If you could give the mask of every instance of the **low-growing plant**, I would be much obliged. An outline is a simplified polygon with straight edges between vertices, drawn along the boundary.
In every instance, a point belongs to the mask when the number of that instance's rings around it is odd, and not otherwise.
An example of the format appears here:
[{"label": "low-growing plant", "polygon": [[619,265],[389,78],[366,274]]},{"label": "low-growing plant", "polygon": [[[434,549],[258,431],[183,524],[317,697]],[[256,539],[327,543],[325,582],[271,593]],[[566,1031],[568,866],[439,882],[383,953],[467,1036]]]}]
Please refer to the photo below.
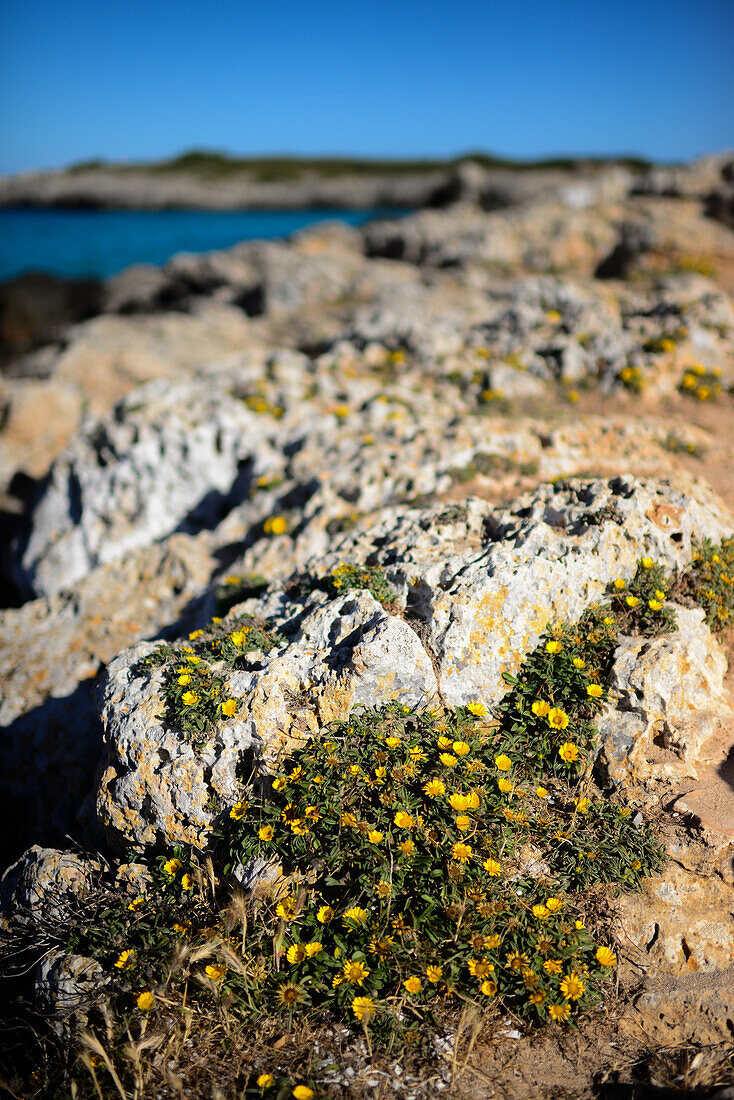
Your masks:
[{"label": "low-growing plant", "polygon": [[734,624],[734,537],[729,536],[717,544],[706,538],[695,543],[691,566],[683,575],[678,586],[679,593],[704,609],[708,626],[714,630],[722,630]]},{"label": "low-growing plant", "polygon": [[668,452],[674,454],[686,454],[699,459],[705,457],[706,452],[705,448],[698,444],[691,442],[686,442],[679,436],[675,432],[671,431],[666,436],[661,445]]},{"label": "low-growing plant", "polygon": [[643,373],[638,366],[626,365],[620,369],[618,376],[619,380],[625,389],[636,394],[640,394],[644,391],[646,383]]},{"label": "low-growing plant", "polygon": [[656,564],[651,557],[645,557],[638,562],[635,575],[629,583],[623,578],[617,578],[608,585],[607,591],[610,598],[610,609],[614,624],[620,633],[648,637],[670,632],[676,629],[675,615],[667,603],[674,579],[663,566]]},{"label": "low-growing plant", "polygon": [[710,368],[698,363],[689,367],[682,376],[678,385],[678,389],[681,394],[694,398],[700,401],[708,401],[714,399],[722,394],[723,388],[721,383],[722,371],[718,368]]},{"label": "low-growing plant", "polygon": [[232,670],[245,667],[255,654],[264,654],[283,643],[285,639],[256,616],[246,614],[226,622],[220,617],[214,617],[206,629],[198,629],[189,634],[189,643],[160,646],[143,660],[142,667],[163,667],[162,696],[165,704],[167,721],[185,734],[188,739],[201,742],[207,739],[215,723],[229,720],[236,715],[239,702],[226,693],[227,673]]}]

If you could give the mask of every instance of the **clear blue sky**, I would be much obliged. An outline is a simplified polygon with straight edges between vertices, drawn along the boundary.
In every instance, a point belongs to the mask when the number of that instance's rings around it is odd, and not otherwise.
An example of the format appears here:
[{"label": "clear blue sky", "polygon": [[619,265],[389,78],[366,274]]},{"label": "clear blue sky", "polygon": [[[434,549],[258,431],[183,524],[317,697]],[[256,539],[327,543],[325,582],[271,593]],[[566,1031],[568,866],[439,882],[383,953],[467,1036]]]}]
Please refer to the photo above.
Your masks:
[{"label": "clear blue sky", "polygon": [[680,159],[734,145],[734,0],[285,0],[3,0],[0,10],[0,172],[59,165],[92,157],[146,159],[170,155],[197,146],[240,153],[337,153],[400,156],[441,155],[479,148],[510,156],[532,157],[564,152],[582,154],[633,152],[661,159]]}]

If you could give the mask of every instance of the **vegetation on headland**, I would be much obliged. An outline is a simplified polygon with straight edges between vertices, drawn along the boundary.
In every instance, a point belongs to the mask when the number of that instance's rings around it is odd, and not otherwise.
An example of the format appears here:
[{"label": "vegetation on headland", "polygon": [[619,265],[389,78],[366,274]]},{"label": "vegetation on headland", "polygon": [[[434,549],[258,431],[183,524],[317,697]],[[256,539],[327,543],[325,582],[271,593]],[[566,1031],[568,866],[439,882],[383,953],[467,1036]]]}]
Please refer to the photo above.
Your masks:
[{"label": "vegetation on headland", "polygon": [[463,163],[472,162],[484,168],[519,171],[545,169],[571,170],[611,164],[619,164],[641,172],[651,166],[650,162],[638,156],[600,157],[555,157],[537,160],[515,160],[481,152],[468,152],[452,158],[387,159],[379,158],[326,156],[322,157],[264,156],[241,157],[213,150],[194,149],[162,161],[131,163],[119,163],[96,159],[78,162],[65,169],[70,174],[101,170],[118,172],[141,171],[157,174],[180,173],[210,178],[246,175],[259,182],[275,182],[296,180],[310,174],[323,178],[337,178],[345,176],[394,176],[419,174],[454,169]]}]

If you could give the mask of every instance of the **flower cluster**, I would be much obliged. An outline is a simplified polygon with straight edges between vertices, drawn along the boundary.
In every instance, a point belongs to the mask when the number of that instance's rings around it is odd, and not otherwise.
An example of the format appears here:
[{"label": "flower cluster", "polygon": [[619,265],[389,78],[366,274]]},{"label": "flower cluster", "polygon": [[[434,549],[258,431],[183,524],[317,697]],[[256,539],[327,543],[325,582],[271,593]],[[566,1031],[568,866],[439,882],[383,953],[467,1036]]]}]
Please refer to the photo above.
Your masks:
[{"label": "flower cluster", "polygon": [[[248,814],[232,814],[223,838],[230,866],[264,860],[283,869],[283,884],[259,930],[263,941],[279,943],[280,955],[258,988],[267,1002],[285,1009],[327,1003],[344,1016],[395,1027],[407,1001],[424,1012],[455,997],[487,1004],[499,1000],[534,1019],[564,1021],[593,1004],[614,963],[611,947],[595,942],[580,919],[573,891],[595,880],[635,885],[657,859],[653,841],[616,802],[593,799],[579,773],[592,732],[582,727],[603,699],[604,690],[578,656],[569,663],[578,682],[577,697],[563,707],[538,696],[527,717],[536,725],[526,730],[524,757],[511,729],[491,719],[481,701],[454,710],[418,711],[397,704],[362,713],[332,726],[323,740],[310,742],[284,762],[263,799],[251,801]],[[537,659],[558,661],[569,641],[563,633],[543,641]],[[529,875],[529,852],[547,868],[539,879]],[[249,949],[256,957],[268,957],[264,943],[255,936]],[[545,769],[535,744],[554,745]]]},{"label": "flower cluster", "polygon": [[615,578],[607,587],[614,624],[620,633],[650,637],[673,631],[676,627],[675,615],[667,603],[674,580],[661,565],[655,563],[653,557],[644,557],[638,561],[635,574],[629,582],[622,577]]},{"label": "flower cluster", "polygon": [[728,537],[715,545],[706,539],[696,544],[691,567],[680,581],[681,594],[705,609],[707,624],[714,630],[724,629],[734,624],[734,537]]},{"label": "flower cluster", "polygon": [[265,653],[283,642],[283,638],[254,616],[245,615],[227,621],[218,617],[213,619],[207,628],[193,631],[187,643],[176,646],[161,645],[143,663],[148,666],[164,665],[162,693],[165,704],[167,720],[182,730],[189,739],[199,742],[205,740],[216,723],[229,721],[237,715],[238,701],[227,693],[227,669],[243,667],[253,654]]},{"label": "flower cluster", "polygon": [[688,368],[682,376],[678,386],[678,392],[701,401],[709,401],[722,394],[722,386],[721,382],[722,372],[719,368],[708,368],[702,364],[696,363]]}]

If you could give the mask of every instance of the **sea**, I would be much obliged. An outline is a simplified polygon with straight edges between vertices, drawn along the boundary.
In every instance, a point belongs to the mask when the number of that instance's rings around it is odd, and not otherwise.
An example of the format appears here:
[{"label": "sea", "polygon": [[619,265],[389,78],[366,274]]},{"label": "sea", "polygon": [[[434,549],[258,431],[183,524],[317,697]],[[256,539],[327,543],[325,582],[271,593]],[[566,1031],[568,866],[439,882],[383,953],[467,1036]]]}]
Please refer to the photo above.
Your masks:
[{"label": "sea", "polygon": [[228,211],[172,210],[157,211],[0,208],[0,282],[31,270],[67,277],[108,277],[134,263],[162,264],[179,252],[197,253],[226,248],[244,240],[282,238],[318,222],[339,220],[355,227],[375,218],[400,216],[410,211],[392,208],[358,210],[329,209],[285,211]]}]

